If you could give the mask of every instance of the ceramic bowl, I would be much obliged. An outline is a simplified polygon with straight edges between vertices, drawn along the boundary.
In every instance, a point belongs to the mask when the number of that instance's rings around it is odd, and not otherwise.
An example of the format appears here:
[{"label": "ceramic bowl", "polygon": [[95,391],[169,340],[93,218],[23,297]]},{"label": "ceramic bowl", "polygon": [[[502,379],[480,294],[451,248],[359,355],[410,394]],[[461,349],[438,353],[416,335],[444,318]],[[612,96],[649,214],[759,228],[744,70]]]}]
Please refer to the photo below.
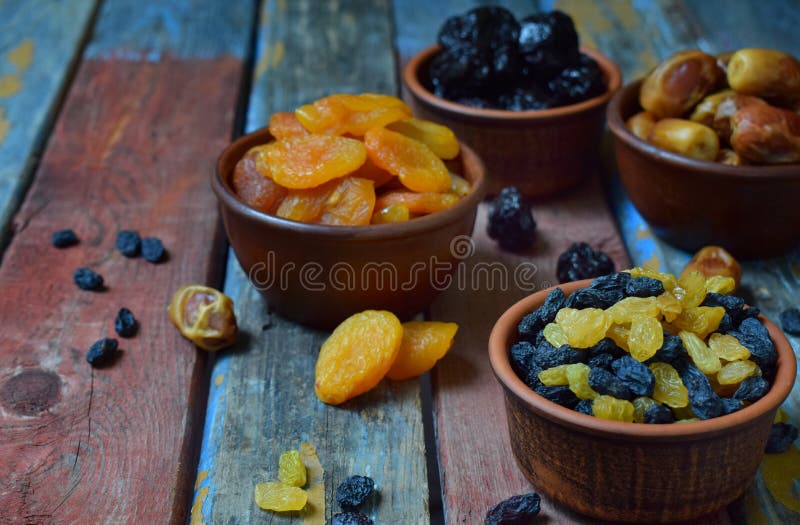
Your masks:
[{"label": "ceramic bowl", "polygon": [[695,160],[661,149],[638,138],[627,129],[625,121],[640,110],[639,95],[641,80],[622,88],[612,99],[607,108],[607,120],[614,137],[614,145],[620,178],[633,204],[650,225],[655,234],[677,247],[693,252],[706,245],[721,245],[738,258],[764,258],[781,255],[800,244],[800,164],[763,166],[734,166]]},{"label": "ceramic bowl", "polygon": [[[536,293],[516,303],[502,315],[493,328],[489,342],[489,356],[494,372],[504,391],[509,434],[517,464],[529,481],[543,494],[579,512],[598,519],[629,522],[652,523],[692,519],[712,512],[740,497],[753,479],[763,456],[766,442],[777,409],[790,393],[796,374],[795,356],[787,339],[775,325],[762,317],[778,352],[777,373],[772,387],[765,397],[735,413],[703,421],[676,424],[654,425],[609,421],[582,414],[555,404],[533,392],[511,369],[507,350],[516,340],[516,326],[523,316],[541,306],[550,289]],[[589,285],[590,279],[559,286],[567,294]]]},{"label": "ceramic bowl", "polygon": [[264,128],[241,137],[226,148],[219,158],[211,183],[219,201],[226,233],[237,259],[253,285],[265,296],[272,310],[290,319],[318,328],[331,328],[353,313],[369,309],[386,309],[405,319],[423,310],[448,283],[447,277],[457,266],[474,224],[478,205],[485,192],[484,166],[478,156],[467,146],[461,145],[460,161],[449,164],[451,169],[465,177],[472,185],[471,192],[450,209],[402,223],[347,227],[302,223],[284,219],[252,209],[238,199],[230,184],[235,165],[249,148],[273,140],[268,129]]},{"label": "ceramic bowl", "polygon": [[515,185],[529,197],[546,197],[575,186],[595,168],[605,120],[604,108],[613,94],[620,87],[621,78],[619,70],[615,64],[597,51],[581,47],[582,52],[596,60],[603,71],[608,89],[604,94],[576,104],[544,110],[513,111],[475,108],[446,100],[433,94],[428,72],[430,63],[441,48],[435,45],[414,56],[405,68],[403,76],[409,103],[415,115],[449,126],[459,138],[471,146],[485,162],[488,171],[489,193],[494,194],[507,185]]}]

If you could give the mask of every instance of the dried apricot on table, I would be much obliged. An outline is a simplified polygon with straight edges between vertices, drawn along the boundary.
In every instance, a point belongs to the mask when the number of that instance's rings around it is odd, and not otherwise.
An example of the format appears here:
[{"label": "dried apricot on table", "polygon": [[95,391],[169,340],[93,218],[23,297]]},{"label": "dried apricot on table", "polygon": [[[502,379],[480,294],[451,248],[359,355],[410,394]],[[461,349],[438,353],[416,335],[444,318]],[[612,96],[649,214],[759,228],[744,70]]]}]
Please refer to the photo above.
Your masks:
[{"label": "dried apricot on table", "polygon": [[315,222],[324,212],[326,203],[333,193],[339,189],[343,183],[344,179],[337,179],[313,188],[292,190],[289,190],[274,214],[282,218],[303,222]]},{"label": "dried apricot on table", "polygon": [[413,321],[403,323],[403,330],[402,341],[399,352],[393,364],[386,375],[393,380],[403,380],[418,376],[428,371],[449,351],[458,328],[457,323],[423,321]]},{"label": "dried apricot on table", "polygon": [[364,135],[364,142],[369,158],[379,167],[399,177],[402,184],[413,191],[442,193],[448,191],[451,185],[450,173],[442,160],[438,157],[423,143],[400,134],[383,128],[372,128]]},{"label": "dried apricot on table", "polygon": [[424,143],[439,157],[443,159],[452,159],[456,157],[460,151],[458,141],[454,133],[447,127],[427,120],[412,118],[397,121],[390,124],[386,127],[391,130]]},{"label": "dried apricot on table", "polygon": [[306,491],[300,488],[279,482],[266,482],[255,485],[254,496],[255,502],[261,509],[281,512],[302,510],[305,506],[307,501],[307,495]]},{"label": "dried apricot on table", "polygon": [[368,310],[353,315],[341,323],[323,344],[318,357],[315,370],[315,390],[318,398],[328,404],[337,405],[365,392],[377,385],[390,369],[400,349],[403,333],[403,327],[395,315],[387,311]]},{"label": "dried apricot on table", "polygon": [[279,139],[291,137],[308,135],[310,133],[303,126],[300,121],[296,118],[295,114],[290,112],[276,112],[270,116],[269,125],[269,132],[275,139]]},{"label": "dried apricot on table", "polygon": [[372,224],[383,224],[399,222],[404,222],[410,220],[410,212],[408,208],[401,204],[393,204],[381,209],[376,205],[371,221]]},{"label": "dried apricot on table", "polygon": [[289,189],[306,189],[318,186],[333,179],[342,177],[356,170],[364,164],[367,154],[363,143],[352,138],[321,135],[308,135],[277,140],[262,148],[258,166],[264,165],[275,182]]},{"label": "dried apricot on table", "polygon": [[232,184],[234,190],[244,203],[253,208],[266,213],[273,213],[286,193],[286,189],[277,184],[257,168],[257,161],[261,150],[259,146],[249,150],[236,165],[233,173]]},{"label": "dried apricot on table", "polygon": [[376,208],[383,209],[396,204],[405,206],[413,215],[423,215],[435,213],[445,210],[453,206],[460,200],[458,196],[450,193],[416,193],[408,191],[392,191],[381,195],[377,200],[376,204]]},{"label": "dried apricot on table", "polygon": [[349,94],[334,94],[317,100],[310,104],[296,108],[295,115],[305,128],[313,133],[333,135],[349,134],[353,136],[362,136],[371,128],[385,126],[393,122],[410,117],[412,113],[409,107],[400,99],[387,95],[365,93],[357,95]]},{"label": "dried apricot on table", "polygon": [[279,461],[279,480],[284,484],[297,487],[301,487],[305,485],[307,480],[307,472],[301,456],[299,450],[290,450],[281,453]]},{"label": "dried apricot on table", "polygon": [[203,285],[184,285],[175,292],[168,307],[168,313],[172,321],[179,330],[183,336],[195,343],[199,347],[209,351],[215,351],[233,344],[237,338],[237,327],[232,300],[218,290]]},{"label": "dried apricot on table", "polygon": [[370,223],[375,203],[374,183],[369,180],[352,177],[346,177],[336,188],[326,201],[321,215],[318,222],[322,224],[337,225],[366,225]]}]

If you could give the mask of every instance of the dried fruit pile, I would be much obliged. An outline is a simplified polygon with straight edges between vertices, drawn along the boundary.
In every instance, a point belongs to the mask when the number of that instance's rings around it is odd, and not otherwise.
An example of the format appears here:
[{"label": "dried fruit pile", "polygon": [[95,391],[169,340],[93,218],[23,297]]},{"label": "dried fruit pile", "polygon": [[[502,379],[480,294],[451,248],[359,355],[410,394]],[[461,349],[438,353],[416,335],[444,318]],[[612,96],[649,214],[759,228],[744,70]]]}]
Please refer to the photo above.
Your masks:
[{"label": "dried fruit pile", "polygon": [[595,60],[579,51],[578,36],[571,18],[561,11],[534,14],[518,21],[510,11],[498,6],[475,8],[461,15],[448,18],[440,29],[437,40],[443,49],[431,62],[429,73],[433,92],[438,96],[458,103],[481,108],[493,108],[516,111],[537,110],[577,103],[604,93],[606,88],[602,72]]},{"label": "dried fruit pile", "polygon": [[730,165],[800,163],[800,116],[796,112],[800,104],[800,61],[781,51],[766,49],[743,49],[715,57],[698,50],[681,51],[663,62],[645,78],[640,91],[640,105],[644,110],[628,119],[627,126],[638,137],[664,149],[699,160],[714,161]]},{"label": "dried fruit pile", "polygon": [[597,278],[587,288],[578,290],[568,297],[558,288],[554,289],[540,308],[524,317],[518,326],[519,341],[510,348],[510,360],[515,373],[533,390],[547,399],[580,412],[606,419],[643,423],[666,423],[708,419],[733,412],[763,397],[770,388],[777,362],[777,353],[766,329],[758,319],[759,309],[746,307],[741,298],[729,295],[735,288],[734,278],[719,276],[707,277],[698,271],[687,271],[680,277],[638,268]]},{"label": "dried fruit pile", "polygon": [[450,129],[432,122],[414,118],[409,107],[393,96],[364,93],[358,95],[334,94],[300,107],[293,113],[276,113],[270,118],[269,131],[276,140],[250,149],[236,165],[232,179],[234,191],[245,203],[257,210],[295,221],[333,225],[362,225],[401,222],[450,208],[469,192],[469,182],[450,172],[444,161],[455,158],[460,152],[458,141]]}]

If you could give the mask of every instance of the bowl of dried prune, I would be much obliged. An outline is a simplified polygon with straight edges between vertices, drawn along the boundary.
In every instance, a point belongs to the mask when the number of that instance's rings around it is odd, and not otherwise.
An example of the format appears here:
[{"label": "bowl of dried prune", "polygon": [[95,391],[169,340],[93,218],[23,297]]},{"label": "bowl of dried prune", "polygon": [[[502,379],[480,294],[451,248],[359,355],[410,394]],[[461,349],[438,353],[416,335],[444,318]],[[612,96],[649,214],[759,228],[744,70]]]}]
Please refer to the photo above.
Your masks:
[{"label": "bowl of dried prune", "polygon": [[741,496],[753,480],[768,443],[778,407],[788,397],[796,377],[795,355],[784,334],[772,323],[731,293],[734,279],[691,272],[678,279],[671,275],[638,268],[589,280],[568,283],[533,294],[510,307],[495,324],[489,340],[489,358],[495,374],[504,391],[510,441],[519,468],[541,493],[595,519],[653,523],[692,519],[711,513]]},{"label": "bowl of dried prune", "polygon": [[621,88],[608,105],[607,118],[613,137],[620,178],[633,203],[658,236],[680,248],[691,251],[708,244],[721,245],[740,258],[764,258],[781,255],[800,244],[800,207],[796,204],[800,189],[800,116],[795,111],[800,103],[800,61],[781,51],[758,49],[744,49],[716,56],[697,50],[681,51],[668,58],[643,79]]},{"label": "bowl of dried prune", "polygon": [[598,52],[581,46],[572,19],[560,11],[533,14],[519,21],[503,7],[478,7],[463,14],[446,19],[438,34],[437,44],[414,56],[403,71],[406,94],[415,113],[448,126],[465,142],[474,148],[486,164],[490,194],[497,194],[503,186],[515,185],[528,197],[546,197],[575,186],[594,170],[605,120],[604,107],[621,82],[619,69],[613,62]]}]

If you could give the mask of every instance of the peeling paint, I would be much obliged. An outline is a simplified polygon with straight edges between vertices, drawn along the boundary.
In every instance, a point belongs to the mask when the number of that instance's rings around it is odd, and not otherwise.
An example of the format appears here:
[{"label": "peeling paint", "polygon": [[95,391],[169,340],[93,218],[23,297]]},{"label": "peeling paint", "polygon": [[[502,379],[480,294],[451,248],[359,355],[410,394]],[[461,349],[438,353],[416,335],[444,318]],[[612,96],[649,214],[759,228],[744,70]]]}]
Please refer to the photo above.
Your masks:
[{"label": "peeling paint", "polygon": [[2,108],[0,108],[0,143],[2,143],[9,131],[11,127],[11,122],[5,118],[5,110]]},{"label": "peeling paint", "polygon": [[324,471],[317,455],[316,449],[310,443],[302,442],[300,448],[300,453],[307,470],[308,481],[307,492],[308,498],[305,509],[302,511],[303,519],[303,525],[325,525],[325,494]]},{"label": "peeling paint", "polygon": [[16,47],[7,53],[6,56],[7,60],[13,64],[18,70],[24,70],[28,68],[32,62],[33,59],[34,47],[32,39],[25,39]]},{"label": "peeling paint", "polygon": [[202,509],[209,491],[209,487],[203,487],[198,490],[191,511],[190,525],[205,525],[205,522]]},{"label": "peeling paint", "polygon": [[764,456],[761,469],[761,476],[767,489],[774,499],[787,508],[795,512],[800,512],[800,500],[794,492],[793,487],[795,479],[800,479],[800,449],[793,445],[788,451],[782,454],[768,454]]},{"label": "peeling paint", "polygon": [[215,382],[215,386],[219,387],[223,382],[225,378],[225,374],[219,374],[215,377],[214,384]]},{"label": "peeling paint", "polygon": [[9,97],[14,95],[20,91],[22,87],[22,84],[19,73],[9,73],[0,77],[0,97]]}]

